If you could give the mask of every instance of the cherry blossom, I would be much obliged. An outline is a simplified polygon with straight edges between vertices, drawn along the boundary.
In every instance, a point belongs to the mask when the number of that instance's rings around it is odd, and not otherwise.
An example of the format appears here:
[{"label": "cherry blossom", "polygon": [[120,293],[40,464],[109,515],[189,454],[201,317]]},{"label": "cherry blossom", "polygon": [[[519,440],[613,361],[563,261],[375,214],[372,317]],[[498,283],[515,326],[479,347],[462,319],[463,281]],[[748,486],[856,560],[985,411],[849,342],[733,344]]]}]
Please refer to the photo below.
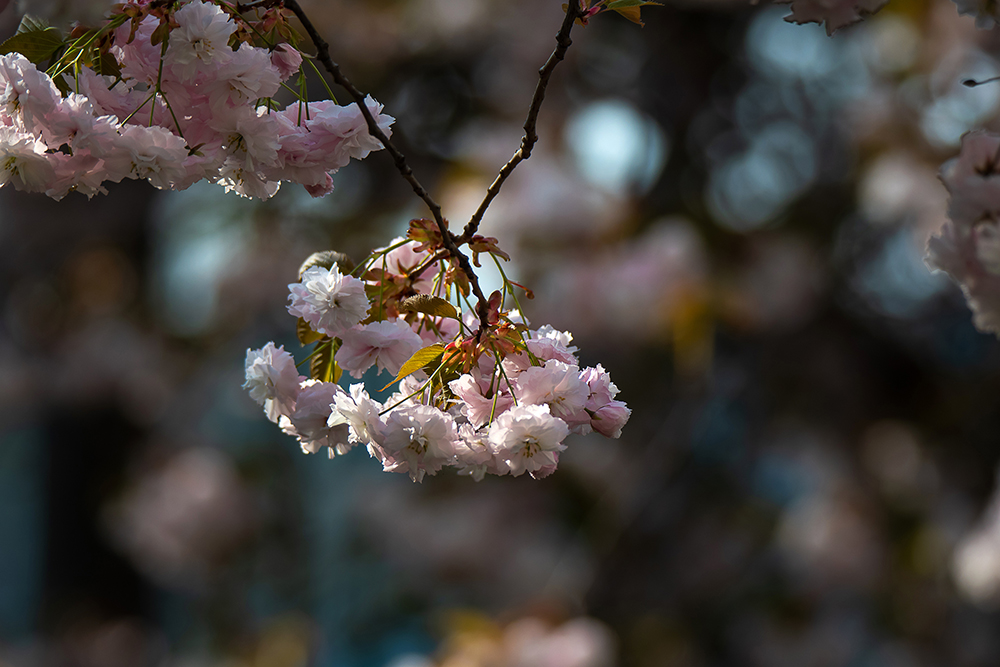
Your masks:
[{"label": "cherry blossom", "polygon": [[398,373],[401,367],[422,345],[422,339],[404,321],[398,320],[375,322],[350,329],[342,334],[342,345],[337,354],[337,361],[343,369],[349,371],[353,377],[358,378],[369,368],[376,364],[380,371],[386,370],[394,375]]},{"label": "cherry blossom", "polygon": [[315,453],[326,447],[331,458],[337,454],[346,454],[355,444],[348,441],[348,428],[341,424],[331,426],[328,422],[331,412],[331,408],[336,396],[345,393],[338,385],[309,379],[301,383],[294,410],[286,416],[282,416],[279,424],[284,432],[297,438],[304,452]]},{"label": "cherry blossom", "polygon": [[791,4],[791,14],[786,17],[787,21],[801,24],[808,23],[825,23],[827,34],[832,35],[836,30],[860,21],[866,15],[879,11],[889,0],[775,0],[780,3]]},{"label": "cherry blossom", "polygon": [[422,481],[425,474],[434,474],[455,458],[455,449],[458,436],[454,421],[450,416],[438,409],[424,405],[413,405],[392,411],[387,418],[383,448],[385,455],[384,464],[386,468],[399,472],[408,472],[414,481]]},{"label": "cherry blossom", "polygon": [[565,422],[551,415],[548,405],[522,405],[513,408],[502,414],[489,429],[489,441],[495,455],[506,464],[512,476],[518,476],[526,472],[532,473],[557,464],[556,453],[563,450],[565,446],[562,442],[568,434],[569,428]]},{"label": "cherry blossom", "polygon": [[1000,220],[1000,136],[978,131],[964,135],[959,156],[942,166],[941,178],[949,192],[949,220],[928,243],[927,263],[930,268],[943,270],[959,283],[973,312],[973,321],[978,330],[1000,333]]},{"label": "cherry blossom", "polygon": [[277,423],[282,415],[286,416],[292,413],[300,390],[299,378],[293,357],[280,346],[276,347],[270,342],[258,350],[248,350],[246,358],[246,379],[243,388],[248,390],[252,398],[264,407],[269,419]]},{"label": "cherry blossom", "polygon": [[334,264],[328,269],[320,266],[312,267],[305,271],[300,282],[289,285],[291,303],[288,307],[288,312],[294,316],[301,317],[313,327],[317,332],[332,336],[338,336],[357,324],[366,316],[369,306],[362,281],[349,275],[342,275],[338,266]]}]

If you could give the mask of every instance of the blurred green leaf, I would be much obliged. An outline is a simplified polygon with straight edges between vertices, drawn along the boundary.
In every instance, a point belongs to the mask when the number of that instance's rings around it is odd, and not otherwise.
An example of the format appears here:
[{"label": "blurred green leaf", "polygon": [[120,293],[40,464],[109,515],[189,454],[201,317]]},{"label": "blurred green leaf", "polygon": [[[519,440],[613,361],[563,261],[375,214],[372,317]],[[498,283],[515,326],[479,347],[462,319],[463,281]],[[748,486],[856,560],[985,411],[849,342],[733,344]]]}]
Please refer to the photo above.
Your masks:
[{"label": "blurred green leaf", "polygon": [[15,35],[0,44],[0,55],[4,55],[14,52],[20,53],[37,65],[50,58],[63,44],[62,35],[58,29],[49,27],[43,22],[26,15],[22,20]]}]

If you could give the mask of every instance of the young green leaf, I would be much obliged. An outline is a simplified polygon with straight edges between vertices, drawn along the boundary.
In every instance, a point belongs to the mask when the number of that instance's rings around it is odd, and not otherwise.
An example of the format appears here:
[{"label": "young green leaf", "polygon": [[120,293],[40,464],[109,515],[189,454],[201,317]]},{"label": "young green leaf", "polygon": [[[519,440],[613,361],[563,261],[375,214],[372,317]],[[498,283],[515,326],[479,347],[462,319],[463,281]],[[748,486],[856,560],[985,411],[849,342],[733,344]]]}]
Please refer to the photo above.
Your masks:
[{"label": "young green leaf", "polygon": [[121,70],[117,60],[111,53],[102,53],[94,62],[94,68],[98,74],[120,78],[121,76]]},{"label": "young green leaf", "polygon": [[641,26],[644,25],[641,19],[641,7],[651,5],[660,5],[662,3],[644,0],[614,0],[608,3],[607,9],[615,11],[627,19]]},{"label": "young green leaf", "polygon": [[453,304],[440,297],[424,294],[420,294],[406,298],[399,304],[399,312],[418,312],[433,316],[450,318],[458,320],[460,315]]},{"label": "young green leaf", "polygon": [[300,317],[297,322],[296,330],[299,341],[303,346],[317,341],[323,338],[323,334],[315,332],[305,320]]},{"label": "young green leaf", "polygon": [[383,390],[406,377],[430,365],[436,366],[440,364],[440,359],[443,355],[445,348],[441,343],[437,343],[421,349],[412,355],[410,359],[403,364],[395,379],[386,386]]},{"label": "young green leaf", "polygon": [[334,359],[335,354],[339,346],[339,341],[335,339],[329,340],[319,342],[317,346],[317,351],[310,361],[310,378],[325,382],[338,382],[342,373],[342,370]]}]

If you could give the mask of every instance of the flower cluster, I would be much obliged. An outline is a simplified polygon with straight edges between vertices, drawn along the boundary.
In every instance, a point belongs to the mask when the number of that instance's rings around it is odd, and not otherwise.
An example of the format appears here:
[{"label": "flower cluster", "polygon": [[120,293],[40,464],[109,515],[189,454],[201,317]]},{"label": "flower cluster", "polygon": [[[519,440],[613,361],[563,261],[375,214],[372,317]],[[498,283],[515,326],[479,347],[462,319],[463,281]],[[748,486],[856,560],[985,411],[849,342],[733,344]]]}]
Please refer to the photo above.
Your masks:
[{"label": "flower cluster", "polygon": [[[131,2],[121,5],[102,28],[76,31],[64,40],[57,30],[32,23],[5,44],[7,55],[0,56],[0,186],[11,183],[15,188],[61,198],[73,190],[89,196],[105,191],[103,183],[145,178],[157,188],[181,190],[204,178],[244,196],[266,199],[275,193],[283,180],[301,183],[315,197],[333,190],[331,175],[353,158],[362,159],[382,145],[371,136],[357,103],[344,108],[331,101],[308,102],[305,97],[302,54],[291,44],[278,40],[295,38],[281,9],[268,9],[259,22],[251,23],[229,7],[206,0],[192,0],[186,3]],[[370,96],[366,102],[379,127],[387,134],[392,120]],[[283,109],[272,99],[282,88],[297,99]],[[283,83],[299,72],[298,90]],[[39,70],[38,63],[55,61],[46,71]]]},{"label": "flower cluster", "polygon": [[[387,471],[408,473],[415,482],[450,465],[480,481],[486,474],[543,477],[555,471],[568,434],[596,432],[618,438],[631,410],[615,397],[619,391],[602,365],[580,369],[571,334],[545,326],[530,330],[516,309],[502,309],[507,296],[517,304],[510,280],[484,304],[461,315],[451,300],[468,304],[468,286],[452,259],[428,238],[426,220],[411,221],[410,238],[398,238],[356,267],[340,253],[317,253],[302,266],[299,282],[290,285],[289,313],[299,318],[298,334],[303,344],[314,343],[309,377],[299,375],[293,355],[272,343],[247,353],[245,386],[267,415],[311,454],[326,446],[330,455],[342,454],[362,443]],[[347,391],[337,384],[344,370],[357,379],[373,367],[395,376],[396,391],[384,403],[371,398],[363,383],[352,383]],[[470,245],[495,258],[505,256],[491,237],[475,237]],[[485,321],[474,315],[486,310]]]},{"label": "flower cluster", "polygon": [[940,176],[950,195],[948,220],[937,235],[929,240],[926,262],[931,268],[943,270],[960,284],[974,315],[974,324],[979,330],[1000,333],[1000,198],[1000,136],[983,131],[975,131],[964,135],[959,155],[943,165]]}]

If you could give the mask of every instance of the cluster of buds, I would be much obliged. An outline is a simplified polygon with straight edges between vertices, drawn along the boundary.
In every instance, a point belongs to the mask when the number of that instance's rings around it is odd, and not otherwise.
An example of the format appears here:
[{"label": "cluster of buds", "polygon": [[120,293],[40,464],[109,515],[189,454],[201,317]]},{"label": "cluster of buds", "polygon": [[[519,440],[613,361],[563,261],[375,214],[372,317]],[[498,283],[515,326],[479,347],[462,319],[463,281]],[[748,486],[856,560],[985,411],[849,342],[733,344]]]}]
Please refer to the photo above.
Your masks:
[{"label": "cluster of buds", "polygon": [[[415,482],[450,465],[480,481],[486,474],[543,477],[554,471],[568,434],[596,432],[615,439],[630,416],[629,407],[614,398],[619,391],[601,365],[580,369],[571,334],[545,326],[531,330],[521,317],[514,284],[502,272],[504,287],[473,308],[466,275],[427,220],[413,220],[408,236],[375,251],[358,266],[337,252],[316,253],[301,267],[299,281],[290,285],[288,312],[297,317],[300,342],[315,346],[309,356],[309,376],[300,376],[293,355],[272,343],[247,353],[245,387],[283,431],[298,438],[303,450],[312,453],[327,447],[330,456],[345,453],[360,443],[391,472],[408,473]],[[363,383],[353,383],[347,391],[338,384],[344,371],[359,380],[372,366],[393,376],[394,393],[383,403],[371,398]],[[497,262],[506,256],[491,237],[475,237],[476,248]],[[508,299],[517,309],[503,308]]]},{"label": "cluster of buds", "polygon": [[[17,189],[44,193],[58,200],[74,190],[89,196],[105,191],[103,183],[145,178],[157,188],[181,190],[204,179],[244,196],[266,199],[274,194],[283,180],[302,184],[315,197],[333,191],[332,174],[353,159],[362,159],[382,145],[371,136],[358,104],[342,107],[331,100],[308,102],[304,68],[316,66],[295,47],[298,39],[280,6],[253,10],[253,21],[225,3],[214,0],[164,2],[135,0],[117,6],[103,26],[92,29],[75,28],[69,37],[26,16],[18,33],[0,46],[0,186],[10,183]],[[381,113],[381,106],[369,97],[366,103],[381,131],[388,133],[392,118]],[[282,89],[295,100],[283,108],[272,99]]]}]

